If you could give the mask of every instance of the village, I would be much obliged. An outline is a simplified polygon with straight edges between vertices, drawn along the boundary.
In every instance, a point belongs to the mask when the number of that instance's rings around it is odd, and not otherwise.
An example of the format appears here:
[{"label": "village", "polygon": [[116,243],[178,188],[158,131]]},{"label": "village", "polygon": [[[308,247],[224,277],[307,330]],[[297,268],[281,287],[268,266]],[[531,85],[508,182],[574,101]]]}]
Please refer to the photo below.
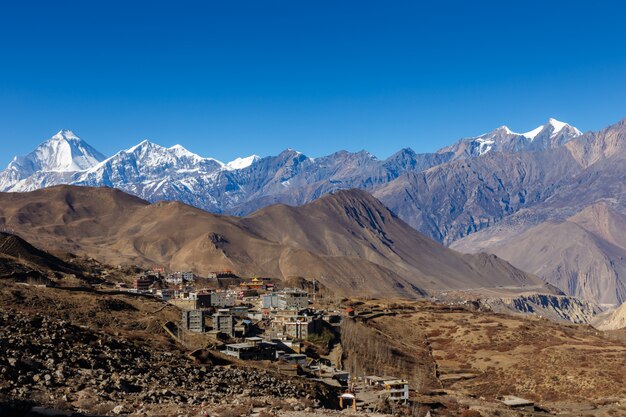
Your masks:
[{"label": "village", "polygon": [[282,374],[316,380],[339,389],[342,393],[338,399],[341,408],[366,411],[378,411],[383,403],[389,406],[406,405],[411,403],[411,389],[407,380],[389,375],[353,375],[342,369],[341,347],[337,336],[342,320],[355,314],[353,309],[317,302],[315,288],[312,294],[300,288],[282,288],[270,278],[256,277],[246,280],[238,277],[230,271],[212,271],[205,277],[199,277],[190,272],[178,272],[166,273],[164,268],[157,267],[136,277],[131,287],[118,283],[119,290],[156,297],[181,309],[180,323],[168,323],[163,327],[175,340],[184,344],[185,340],[202,338],[206,345],[226,358],[237,361],[256,362],[268,364]]}]

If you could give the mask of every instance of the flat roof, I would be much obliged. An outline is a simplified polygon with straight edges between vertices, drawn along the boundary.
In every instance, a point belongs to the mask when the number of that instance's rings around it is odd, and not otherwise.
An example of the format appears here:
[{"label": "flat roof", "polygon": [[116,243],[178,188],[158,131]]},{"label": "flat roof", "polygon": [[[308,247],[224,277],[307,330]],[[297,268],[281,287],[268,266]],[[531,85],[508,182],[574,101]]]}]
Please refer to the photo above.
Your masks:
[{"label": "flat roof", "polygon": [[228,348],[239,349],[250,348],[254,348],[255,346],[254,344],[248,343],[238,343],[234,344],[227,344],[226,347]]},{"label": "flat roof", "polygon": [[404,380],[385,380],[384,383],[388,385],[403,385],[408,384],[408,381]]}]

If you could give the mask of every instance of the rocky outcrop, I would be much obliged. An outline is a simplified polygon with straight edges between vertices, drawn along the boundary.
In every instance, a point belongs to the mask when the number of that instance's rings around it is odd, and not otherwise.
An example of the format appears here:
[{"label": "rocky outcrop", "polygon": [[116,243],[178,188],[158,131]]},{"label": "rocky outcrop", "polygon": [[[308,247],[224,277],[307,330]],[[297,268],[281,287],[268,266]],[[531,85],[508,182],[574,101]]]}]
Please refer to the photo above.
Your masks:
[{"label": "rocky outcrop", "polygon": [[561,322],[568,322],[584,324],[590,323],[595,315],[601,312],[600,308],[596,305],[573,297],[543,294],[534,294],[515,297],[488,298],[479,300],[480,305],[496,312],[509,313],[516,313],[531,314],[554,321]]}]

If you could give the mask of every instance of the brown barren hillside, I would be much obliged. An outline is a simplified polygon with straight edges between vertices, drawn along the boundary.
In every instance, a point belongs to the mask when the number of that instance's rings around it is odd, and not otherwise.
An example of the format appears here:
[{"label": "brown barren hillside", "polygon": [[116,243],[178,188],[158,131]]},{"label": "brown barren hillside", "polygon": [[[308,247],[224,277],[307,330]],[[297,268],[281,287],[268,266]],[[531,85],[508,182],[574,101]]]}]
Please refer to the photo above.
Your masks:
[{"label": "brown barren hillside", "polygon": [[244,218],[215,215],[177,202],[160,202],[151,204],[114,189],[61,186],[26,193],[0,194],[0,227],[13,230],[31,243],[48,250],[60,250],[93,257],[103,262],[117,264],[163,265],[174,270],[192,270],[202,275],[211,270],[228,268],[242,275],[263,275],[281,278],[294,277],[315,278],[328,287],[342,292],[375,295],[413,296],[432,289],[461,289],[506,286],[548,291],[540,279],[522,272],[496,257],[484,255],[461,255],[423,236],[397,217],[377,200],[364,191],[350,190],[333,193],[302,207],[270,206]]},{"label": "brown barren hillside", "polygon": [[8,233],[0,232],[0,259],[3,263],[8,261],[12,261],[29,266],[35,269],[44,270],[49,270],[69,274],[76,274],[81,273],[77,268],[54,256],[48,253],[38,249],[33,246],[19,237]]},{"label": "brown barren hillside", "polygon": [[[447,394],[453,396],[470,395],[474,398],[493,400],[501,396],[514,395],[535,401],[555,414],[570,416],[621,416],[624,409],[622,400],[626,394],[626,372],[623,366],[626,356],[626,345],[623,341],[585,325],[562,325],[547,320],[529,317],[518,317],[475,310],[468,306],[454,306],[437,304],[426,301],[389,303],[373,299],[359,305],[351,328],[359,327],[363,342],[354,348],[348,339],[345,344],[347,352],[346,366],[350,369],[354,362],[361,366],[373,364],[377,358],[385,358],[385,349],[375,342],[372,334],[385,341],[389,349],[400,349],[403,354],[377,367],[392,375],[406,377],[410,379],[421,378],[423,391],[444,389]],[[485,416],[508,415],[485,410]],[[370,369],[357,370],[357,375],[366,376]],[[432,380],[432,369],[436,369],[437,382]],[[602,406],[612,404],[612,410],[601,410]],[[366,314],[373,310],[385,311],[379,314]],[[520,410],[518,415],[544,415],[540,413],[523,414]],[[354,330],[346,335],[352,339]]]},{"label": "brown barren hillside", "polygon": [[614,210],[607,203],[597,203],[586,208],[563,222],[550,221],[542,223],[516,235],[512,229],[493,237],[481,232],[454,243],[451,247],[470,252],[477,250],[493,253],[502,258],[507,260],[517,267],[538,275],[571,295],[602,304],[619,304],[626,301],[626,238],[626,216]]}]

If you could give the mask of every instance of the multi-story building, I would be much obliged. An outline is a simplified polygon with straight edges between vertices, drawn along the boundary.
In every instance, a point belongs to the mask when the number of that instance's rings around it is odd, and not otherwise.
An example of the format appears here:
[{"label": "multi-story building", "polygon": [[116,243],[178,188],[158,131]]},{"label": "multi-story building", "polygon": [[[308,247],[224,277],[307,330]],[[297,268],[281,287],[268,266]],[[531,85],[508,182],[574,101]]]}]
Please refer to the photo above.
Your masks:
[{"label": "multi-story building", "polygon": [[195,275],[191,272],[176,272],[166,276],[165,281],[170,284],[178,285],[182,284],[186,282],[193,282],[195,279]]},{"label": "multi-story building", "polygon": [[213,330],[226,334],[233,337],[235,333],[235,325],[236,321],[234,316],[230,312],[228,309],[219,309],[213,316]]},{"label": "multi-story building", "polygon": [[203,308],[207,308],[212,306],[212,297],[211,293],[203,292],[190,292],[188,298],[190,300],[195,302],[195,308],[198,309]]},{"label": "multi-story building", "polygon": [[409,397],[409,386],[408,381],[404,380],[385,380],[384,383],[385,392],[388,399],[392,401],[400,401],[404,402],[408,401]]},{"label": "multi-story building", "polygon": [[277,293],[278,298],[277,302],[278,304],[277,308],[281,310],[300,310],[308,308],[309,302],[309,297],[307,292],[302,290],[296,289],[286,289]]},{"label": "multi-story building", "polygon": [[235,305],[235,300],[236,298],[234,293],[227,291],[216,291],[211,293],[211,305],[215,307],[231,307]]},{"label": "multi-story building", "polygon": [[300,315],[296,313],[292,314],[286,313],[288,314],[279,314],[274,316],[271,323],[271,328],[272,334],[278,337],[289,337],[302,340],[307,338],[311,334],[318,334],[322,332],[323,327],[322,320],[317,317]]},{"label": "multi-story building", "polygon": [[142,276],[143,277],[139,277],[134,280],[134,289],[139,292],[147,292],[152,284],[152,280],[148,277]]},{"label": "multi-story building", "polygon": [[302,310],[308,308],[309,302],[309,296],[307,292],[299,289],[285,289],[280,291],[262,295],[262,307],[268,309],[291,310]]},{"label": "multi-story building", "polygon": [[205,332],[205,318],[208,314],[207,310],[187,310],[182,312],[182,324],[184,329],[195,332],[201,333]]},{"label": "multi-story building", "polygon": [[261,296],[262,303],[262,307],[263,309],[267,309],[278,308],[278,293],[269,293],[271,294],[266,294]]}]

